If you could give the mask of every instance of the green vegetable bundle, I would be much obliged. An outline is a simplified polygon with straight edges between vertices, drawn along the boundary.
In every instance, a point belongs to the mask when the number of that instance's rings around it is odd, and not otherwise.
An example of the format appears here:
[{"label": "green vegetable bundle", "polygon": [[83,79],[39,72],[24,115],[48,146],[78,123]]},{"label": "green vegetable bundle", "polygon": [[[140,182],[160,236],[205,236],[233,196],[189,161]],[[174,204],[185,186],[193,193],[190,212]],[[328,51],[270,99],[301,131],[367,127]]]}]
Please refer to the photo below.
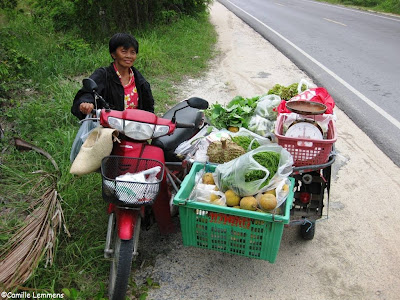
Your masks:
[{"label": "green vegetable bundle", "polygon": [[240,96],[236,96],[225,106],[217,103],[210,106],[205,112],[206,116],[212,125],[219,129],[225,129],[231,126],[234,127],[242,127],[247,128],[250,120],[254,113],[257,103],[261,96],[257,96],[252,98],[244,98]]},{"label": "green vegetable bundle", "polygon": [[240,146],[247,151],[248,151],[250,143],[253,141],[252,145],[251,146],[251,150],[253,150],[259,147],[260,145],[260,143],[256,140],[255,139],[249,136],[235,136],[231,138],[233,142],[234,142]]},{"label": "green vegetable bundle", "polygon": [[220,191],[224,192],[229,189],[233,190],[237,194],[242,197],[245,196],[251,196],[275,186],[278,181],[290,175],[292,168],[293,160],[291,154],[275,143],[263,145],[242,155],[235,159],[226,163],[218,165],[215,170],[214,175],[215,182]]},{"label": "green vegetable bundle", "polygon": [[[298,95],[298,83],[294,83],[290,85],[285,87],[285,86],[278,84],[274,85],[273,88],[268,91],[269,96],[270,94],[277,95],[281,97],[281,99],[288,100],[289,100],[295,96]],[[307,86],[303,84],[301,90],[303,91],[307,89]]]},{"label": "green vegetable bundle", "polygon": [[[268,169],[270,173],[268,177],[260,187],[261,188],[267,185],[272,177],[275,175],[278,169],[280,158],[280,154],[276,152],[260,152],[253,155],[253,157],[259,164]],[[258,180],[262,179],[266,176],[266,172],[262,170],[253,170],[245,173],[245,182],[249,182]]]}]

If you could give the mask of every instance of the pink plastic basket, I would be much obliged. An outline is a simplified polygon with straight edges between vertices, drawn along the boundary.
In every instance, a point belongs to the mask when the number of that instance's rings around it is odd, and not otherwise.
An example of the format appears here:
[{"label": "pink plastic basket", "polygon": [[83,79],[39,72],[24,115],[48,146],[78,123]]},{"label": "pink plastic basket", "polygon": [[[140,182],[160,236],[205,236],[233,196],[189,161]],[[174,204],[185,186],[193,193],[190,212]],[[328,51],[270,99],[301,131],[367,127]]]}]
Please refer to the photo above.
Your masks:
[{"label": "pink plastic basket", "polygon": [[[328,125],[327,138],[322,140],[317,140],[301,138],[297,138],[287,137],[283,135],[283,125],[287,117],[287,114],[280,114],[277,119],[275,126],[275,135],[278,141],[278,144],[287,150],[293,157],[294,165],[295,167],[311,165],[318,165],[327,162],[334,143],[337,139],[335,126],[335,122],[331,120]],[[316,116],[317,118],[323,116]]]}]

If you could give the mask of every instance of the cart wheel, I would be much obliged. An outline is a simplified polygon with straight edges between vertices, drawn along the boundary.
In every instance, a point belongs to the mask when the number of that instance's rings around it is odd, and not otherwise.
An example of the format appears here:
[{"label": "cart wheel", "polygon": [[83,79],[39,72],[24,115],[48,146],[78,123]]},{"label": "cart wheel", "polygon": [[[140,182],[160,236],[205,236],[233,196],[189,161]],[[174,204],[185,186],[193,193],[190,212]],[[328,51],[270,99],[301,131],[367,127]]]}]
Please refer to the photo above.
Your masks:
[{"label": "cart wheel", "polygon": [[307,240],[311,240],[314,238],[315,232],[315,225],[316,227],[315,221],[308,221],[308,219],[305,223],[300,226],[300,233],[303,239]]}]

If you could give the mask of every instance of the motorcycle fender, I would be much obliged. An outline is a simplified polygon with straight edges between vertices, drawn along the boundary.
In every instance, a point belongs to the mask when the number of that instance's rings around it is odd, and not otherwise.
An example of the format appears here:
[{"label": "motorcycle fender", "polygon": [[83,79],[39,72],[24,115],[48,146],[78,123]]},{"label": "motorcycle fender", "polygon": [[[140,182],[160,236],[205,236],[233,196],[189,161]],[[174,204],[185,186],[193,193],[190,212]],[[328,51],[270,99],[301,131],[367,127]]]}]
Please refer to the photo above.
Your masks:
[{"label": "motorcycle fender", "polygon": [[133,235],[135,228],[136,221],[139,215],[140,211],[138,210],[127,210],[119,209],[117,212],[117,218],[118,234],[121,240],[130,240],[133,236]]}]

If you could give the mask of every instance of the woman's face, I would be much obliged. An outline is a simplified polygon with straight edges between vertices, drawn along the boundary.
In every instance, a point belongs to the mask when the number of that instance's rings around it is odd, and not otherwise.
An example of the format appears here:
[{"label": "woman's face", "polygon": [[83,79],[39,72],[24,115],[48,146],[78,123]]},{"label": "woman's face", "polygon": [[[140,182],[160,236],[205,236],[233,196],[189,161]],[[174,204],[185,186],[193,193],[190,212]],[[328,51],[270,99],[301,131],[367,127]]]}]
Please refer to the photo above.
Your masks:
[{"label": "woman's face", "polygon": [[137,55],[135,50],[134,47],[126,48],[125,49],[122,45],[116,49],[116,50],[112,55],[112,56],[117,67],[128,68],[130,68],[133,64],[136,59]]}]

